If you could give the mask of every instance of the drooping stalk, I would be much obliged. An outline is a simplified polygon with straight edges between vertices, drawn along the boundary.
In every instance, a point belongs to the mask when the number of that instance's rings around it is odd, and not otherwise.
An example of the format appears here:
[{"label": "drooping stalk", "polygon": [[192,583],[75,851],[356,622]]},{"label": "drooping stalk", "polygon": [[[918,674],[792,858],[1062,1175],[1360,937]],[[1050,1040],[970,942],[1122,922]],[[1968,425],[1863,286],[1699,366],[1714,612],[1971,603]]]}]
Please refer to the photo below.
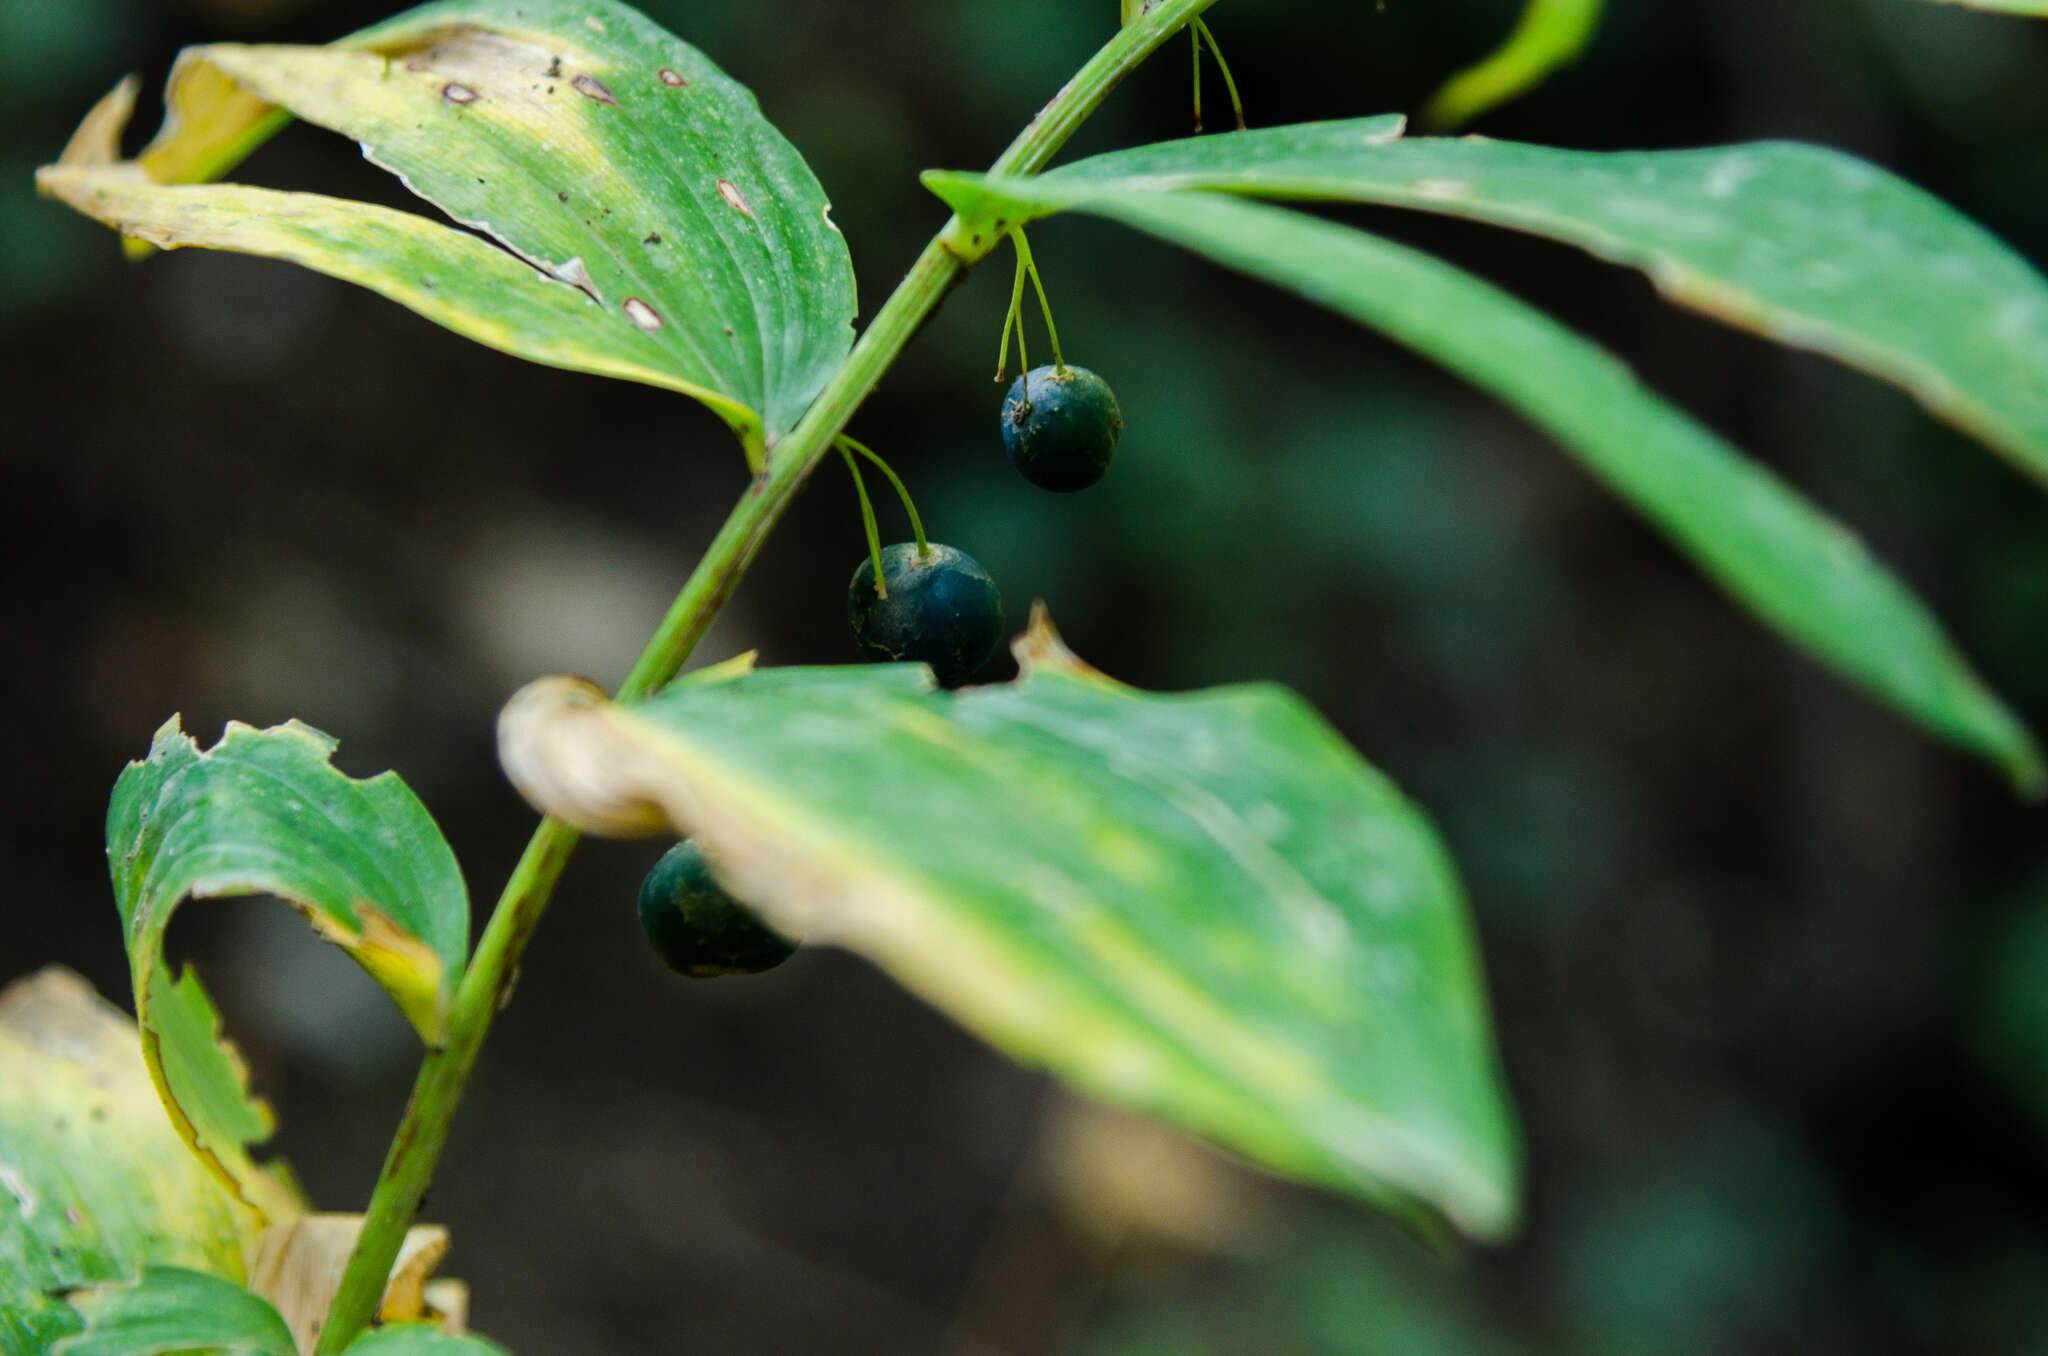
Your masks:
[{"label": "drooping stalk", "polygon": [[851,436],[841,433],[835,441],[844,450],[849,450],[867,459],[882,472],[892,485],[910,521],[920,558],[929,555],[929,545],[921,518],[903,481],[880,455]]},{"label": "drooping stalk", "polygon": [[841,438],[836,443],[854,483],[860,506],[864,530],[875,575],[874,590],[878,598],[885,600],[888,596],[876,516],[865,486],[863,477],[854,454]]},{"label": "drooping stalk", "polygon": [[[1190,26],[1196,36],[1198,58],[1201,42],[1206,42],[1218,66],[1231,101],[1237,130],[1244,131],[1247,127],[1242,103],[1236,83],[1218,42],[1205,21],[1197,17]],[[1198,88],[1197,97],[1197,117],[1198,131],[1200,121]]]},{"label": "drooping stalk", "polygon": [[[398,1251],[434,1173],[454,1113],[496,1012],[508,1001],[521,958],[580,835],[563,823],[544,817],[503,890],[454,996],[445,1045],[427,1055],[365,1212],[365,1222],[319,1337],[317,1356],[338,1356],[371,1321]],[[766,463],[714,538],[619,690],[622,702],[648,695],[672,679],[736,588],[769,533],[864,400],[964,272],[1000,242],[972,235],[956,216],[930,241],[797,426],[767,453]],[[1164,0],[1119,31],[1054,97],[990,168],[996,176],[1040,171],[1128,73],[1216,0]]]},{"label": "drooping stalk", "polygon": [[[1050,305],[1022,226],[1012,227],[1011,234],[1021,267],[1028,274],[1039,301],[1055,358],[1055,370],[1063,375],[1066,370]],[[1022,322],[1019,318],[1020,361],[1022,361]]]},{"label": "drooping stalk", "polygon": [[1006,375],[1008,347],[1014,331],[1019,347],[1021,368],[1028,373],[1029,367],[1028,357],[1025,353],[1021,313],[1025,278],[1025,266],[1021,253],[1016,260],[1011,300],[1004,321],[996,378],[997,383],[1001,383]]}]

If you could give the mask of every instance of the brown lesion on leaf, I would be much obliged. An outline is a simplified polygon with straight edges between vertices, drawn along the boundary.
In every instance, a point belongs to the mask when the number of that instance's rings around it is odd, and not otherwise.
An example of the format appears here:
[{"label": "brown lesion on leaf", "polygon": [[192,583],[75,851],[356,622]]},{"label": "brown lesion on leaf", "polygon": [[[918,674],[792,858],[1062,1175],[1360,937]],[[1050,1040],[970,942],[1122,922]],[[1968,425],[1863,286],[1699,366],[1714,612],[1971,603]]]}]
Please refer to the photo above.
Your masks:
[{"label": "brown lesion on leaf", "polygon": [[618,102],[608,87],[594,77],[587,74],[577,74],[571,81],[572,87],[587,98],[606,105],[617,106]]},{"label": "brown lesion on leaf", "polygon": [[628,297],[622,304],[623,310],[630,320],[641,330],[650,333],[664,328],[665,323],[660,314],[639,297]]},{"label": "brown lesion on leaf", "polygon": [[672,68],[664,67],[657,72],[657,76],[661,83],[669,88],[678,89],[688,87],[688,79]]},{"label": "brown lesion on leaf", "polygon": [[449,82],[443,86],[441,92],[442,98],[448,102],[460,105],[468,105],[476,102],[480,96],[475,89],[457,82]]},{"label": "brown lesion on leaf", "polygon": [[748,202],[731,180],[721,177],[717,182],[717,189],[721,197],[725,202],[751,219],[754,215]]},{"label": "brown lesion on leaf", "polygon": [[574,287],[583,292],[599,305],[603,305],[603,298],[580,255],[556,265],[549,265],[546,270],[549,277]]}]

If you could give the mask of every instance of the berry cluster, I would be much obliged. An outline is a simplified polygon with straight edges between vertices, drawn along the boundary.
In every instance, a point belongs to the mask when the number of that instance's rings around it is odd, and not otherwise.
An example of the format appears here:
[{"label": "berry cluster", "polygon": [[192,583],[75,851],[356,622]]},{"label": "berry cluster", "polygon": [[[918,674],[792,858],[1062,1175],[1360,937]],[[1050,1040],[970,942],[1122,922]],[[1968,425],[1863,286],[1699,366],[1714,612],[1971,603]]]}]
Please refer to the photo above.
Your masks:
[{"label": "berry cluster", "polygon": [[[878,454],[848,436],[836,442],[855,484],[869,549],[849,584],[848,619],[857,647],[870,661],[924,663],[946,688],[964,684],[987,663],[1002,641],[1006,624],[1001,596],[990,574],[971,556],[953,547],[929,541],[904,483]],[[1011,385],[1000,410],[1001,439],[1010,461],[1029,483],[1049,491],[1071,493],[1092,486],[1106,474],[1124,426],[1112,389],[1096,372],[1064,363],[1046,297],[1021,229],[1011,230],[1019,262],[999,358],[997,381],[1005,375],[1009,341],[1014,330],[1022,366],[1028,366],[1021,308],[1027,277],[1041,301],[1055,362],[1028,370]],[[795,943],[779,935],[717,883],[701,849],[687,840],[670,849],[646,876],[639,895],[639,918],[654,949],[674,971],[695,977],[755,973],[777,966],[795,950]],[[915,540],[883,547],[861,469],[863,460],[880,471],[896,491],[912,524]]]}]

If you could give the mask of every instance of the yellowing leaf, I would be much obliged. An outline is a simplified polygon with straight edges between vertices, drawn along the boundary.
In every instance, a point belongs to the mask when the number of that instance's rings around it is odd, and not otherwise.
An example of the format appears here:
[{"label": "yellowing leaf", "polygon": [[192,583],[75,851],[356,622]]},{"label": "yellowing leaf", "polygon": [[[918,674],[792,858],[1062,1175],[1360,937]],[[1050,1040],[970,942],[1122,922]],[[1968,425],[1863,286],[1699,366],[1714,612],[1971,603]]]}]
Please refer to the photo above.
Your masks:
[{"label": "yellowing leaf", "polygon": [[0,991],[0,1356],[45,1356],[59,1337],[78,1330],[80,1322],[62,1295],[81,1287],[132,1280],[150,1262],[196,1269],[239,1285],[255,1251],[261,1221],[209,1175],[172,1130],[138,1049],[134,1022],[69,971],[51,968]]}]

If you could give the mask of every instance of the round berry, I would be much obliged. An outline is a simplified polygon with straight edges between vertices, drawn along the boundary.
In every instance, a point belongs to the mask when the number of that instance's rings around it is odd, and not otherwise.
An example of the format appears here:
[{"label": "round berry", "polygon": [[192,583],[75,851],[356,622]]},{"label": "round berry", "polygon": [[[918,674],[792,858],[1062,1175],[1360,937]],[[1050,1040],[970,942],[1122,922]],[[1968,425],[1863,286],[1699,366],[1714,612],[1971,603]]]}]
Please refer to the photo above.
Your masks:
[{"label": "round berry", "polygon": [[941,684],[951,687],[967,680],[994,652],[1004,636],[1004,616],[1000,594],[988,573],[975,559],[949,546],[931,542],[922,555],[916,543],[900,543],[885,547],[880,556],[887,597],[877,596],[873,559],[863,559],[849,586],[849,623],[863,655],[878,661],[908,661],[929,664]]},{"label": "round berry", "polygon": [[1106,472],[1123,429],[1123,418],[1112,390],[1098,374],[1079,366],[1044,366],[1028,372],[1013,384],[1003,404],[1001,427],[1007,454],[1020,473],[1033,484],[1051,491],[1074,492],[1095,484]]},{"label": "round berry", "polygon": [[644,878],[637,901],[640,922],[656,952],[673,971],[698,978],[757,973],[777,966],[795,952],[795,944],[770,929],[753,911],[728,895],[712,876],[702,850],[687,839],[668,850]]}]

